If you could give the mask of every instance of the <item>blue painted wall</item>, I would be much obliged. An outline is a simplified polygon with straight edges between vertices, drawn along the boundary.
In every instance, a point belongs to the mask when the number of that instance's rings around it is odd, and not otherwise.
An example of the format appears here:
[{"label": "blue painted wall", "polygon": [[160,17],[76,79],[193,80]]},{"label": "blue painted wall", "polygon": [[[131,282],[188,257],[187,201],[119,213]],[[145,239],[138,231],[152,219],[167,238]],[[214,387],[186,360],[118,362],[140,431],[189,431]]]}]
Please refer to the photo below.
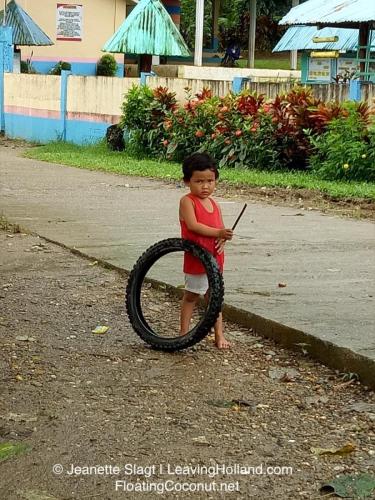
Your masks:
[{"label": "blue painted wall", "polygon": [[[5,132],[8,137],[15,138],[22,138],[34,142],[45,143],[60,140],[81,144],[95,143],[103,139],[109,124],[105,121],[67,119],[67,94],[68,78],[72,73],[69,71],[62,71],[60,82],[60,118],[51,118],[9,113],[4,113],[5,128]],[[37,110],[30,110],[30,113],[36,114]]]},{"label": "blue painted wall", "polygon": [[[71,73],[75,75],[88,76],[96,76],[96,63],[79,63],[71,62]],[[32,65],[38,73],[44,74],[48,74],[50,71],[59,61],[32,61]],[[124,69],[125,65],[117,63],[118,65],[116,76],[120,77],[124,77]]]},{"label": "blue painted wall", "polygon": [[61,140],[65,140],[79,145],[96,143],[103,139],[109,124],[105,122],[66,120],[65,125],[65,134],[63,133],[62,120],[35,117],[5,113],[5,131],[7,136],[11,138],[21,138],[32,142],[45,143]]},{"label": "blue painted wall", "polygon": [[86,144],[90,144],[98,142],[104,138],[107,129],[110,124],[103,122],[67,120],[66,123],[66,141],[81,145]]},{"label": "blue painted wall", "polygon": [[62,137],[62,133],[61,120],[26,116],[27,115],[20,115],[5,113],[5,132],[8,137],[13,138],[22,138],[33,142],[44,143],[60,140]]}]

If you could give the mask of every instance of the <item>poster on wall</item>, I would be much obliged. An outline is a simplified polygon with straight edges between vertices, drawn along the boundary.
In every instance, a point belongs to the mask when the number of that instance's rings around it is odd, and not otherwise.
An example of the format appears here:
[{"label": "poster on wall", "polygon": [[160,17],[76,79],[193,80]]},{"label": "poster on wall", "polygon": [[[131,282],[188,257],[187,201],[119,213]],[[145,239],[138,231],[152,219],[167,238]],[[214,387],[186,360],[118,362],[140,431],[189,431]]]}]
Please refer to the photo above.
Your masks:
[{"label": "poster on wall", "polygon": [[308,80],[311,81],[327,81],[327,82],[331,81],[331,59],[309,58],[308,71]]},{"label": "poster on wall", "polygon": [[358,69],[358,67],[357,60],[353,58],[338,58],[337,63],[337,73],[343,75],[355,73]]},{"label": "poster on wall", "polygon": [[57,15],[56,19],[57,23],[57,40],[70,41],[82,41],[83,15],[83,6],[75,4],[57,4]]}]

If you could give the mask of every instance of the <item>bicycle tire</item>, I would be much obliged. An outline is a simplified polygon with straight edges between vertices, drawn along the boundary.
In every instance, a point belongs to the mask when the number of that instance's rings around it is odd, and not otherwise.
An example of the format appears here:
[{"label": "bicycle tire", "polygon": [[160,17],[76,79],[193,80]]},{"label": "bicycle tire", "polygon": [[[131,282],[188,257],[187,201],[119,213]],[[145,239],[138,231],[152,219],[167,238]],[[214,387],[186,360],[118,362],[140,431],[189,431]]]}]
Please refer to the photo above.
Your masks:
[{"label": "bicycle tire", "polygon": [[[158,242],[147,249],[138,259],[130,273],[126,289],[126,309],[129,320],[134,330],[142,340],[159,350],[176,351],[190,347],[203,339],[214,325],[222,308],[224,293],[224,285],[222,275],[218,267],[216,260],[209,252],[193,242],[179,238],[169,238]],[[195,327],[184,335],[171,338],[159,336],[150,326],[144,317],[141,306],[141,291],[143,282],[149,269],[163,256],[177,251],[186,251],[190,252],[201,261],[206,271],[210,290],[210,295],[205,313]]]}]

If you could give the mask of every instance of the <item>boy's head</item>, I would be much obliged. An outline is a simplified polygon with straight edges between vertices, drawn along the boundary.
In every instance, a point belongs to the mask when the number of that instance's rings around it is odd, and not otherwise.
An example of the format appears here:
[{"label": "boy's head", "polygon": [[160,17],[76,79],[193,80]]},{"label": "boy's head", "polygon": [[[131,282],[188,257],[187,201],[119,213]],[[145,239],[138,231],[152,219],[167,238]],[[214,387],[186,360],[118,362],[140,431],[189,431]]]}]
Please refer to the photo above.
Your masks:
[{"label": "boy's head", "polygon": [[195,153],[184,159],[182,167],[183,175],[183,179],[186,183],[190,181],[195,171],[204,172],[202,171],[209,170],[213,172],[217,181],[219,174],[215,161],[208,153]]},{"label": "boy's head", "polygon": [[215,189],[216,181],[219,177],[219,173],[214,160],[211,156],[205,153],[196,153],[184,159],[183,166],[183,177],[185,184],[189,187],[192,194],[200,198],[204,199],[210,196]]}]

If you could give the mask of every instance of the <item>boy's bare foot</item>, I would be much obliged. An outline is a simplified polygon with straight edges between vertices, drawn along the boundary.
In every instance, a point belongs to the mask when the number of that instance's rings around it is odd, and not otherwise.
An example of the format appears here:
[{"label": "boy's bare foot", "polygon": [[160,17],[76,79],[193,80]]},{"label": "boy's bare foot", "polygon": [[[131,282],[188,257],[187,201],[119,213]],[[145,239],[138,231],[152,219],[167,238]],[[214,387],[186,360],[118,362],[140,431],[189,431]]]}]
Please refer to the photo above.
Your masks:
[{"label": "boy's bare foot", "polygon": [[218,335],[215,339],[215,343],[218,349],[227,349],[231,347],[231,344],[227,341],[223,335],[219,336]]}]

